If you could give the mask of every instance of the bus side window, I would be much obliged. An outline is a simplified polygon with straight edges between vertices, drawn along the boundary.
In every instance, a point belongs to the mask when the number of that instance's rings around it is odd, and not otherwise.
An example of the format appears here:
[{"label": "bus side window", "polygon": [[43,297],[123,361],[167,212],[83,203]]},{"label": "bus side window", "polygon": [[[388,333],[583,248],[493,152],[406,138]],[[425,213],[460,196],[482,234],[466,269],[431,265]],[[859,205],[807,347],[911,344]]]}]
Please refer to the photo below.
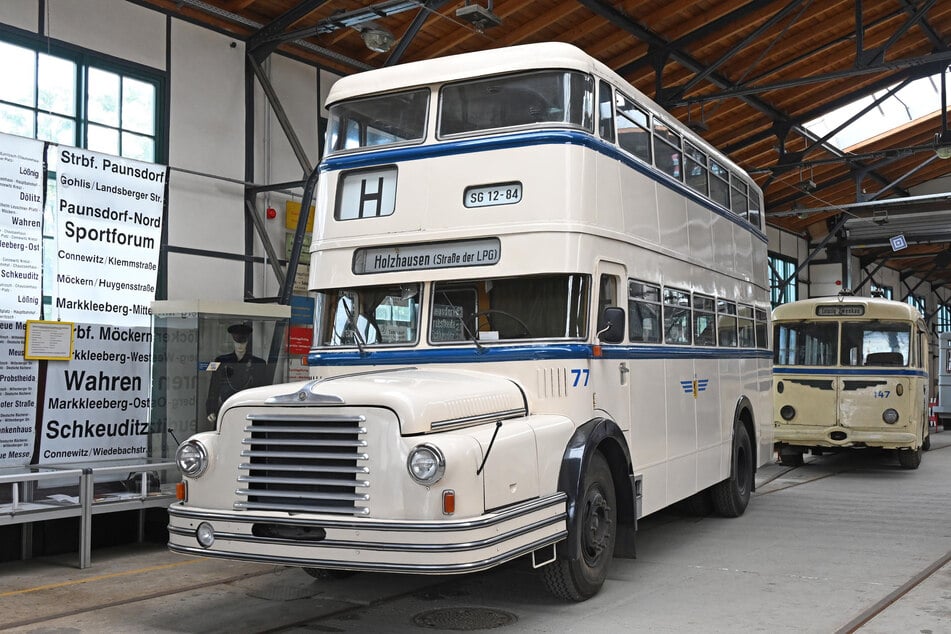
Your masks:
[{"label": "bus side window", "polygon": [[660,286],[634,280],[628,280],[629,341],[643,343],[658,343],[661,339],[660,321],[661,309]]},{"label": "bus side window", "polygon": [[675,344],[684,344],[689,345],[691,341],[692,312],[689,292],[664,287],[663,294],[664,339],[666,343]]},{"label": "bus side window", "polygon": [[648,163],[652,161],[651,142],[649,128],[649,115],[632,101],[618,93],[615,100],[617,108],[617,134],[620,147]]}]

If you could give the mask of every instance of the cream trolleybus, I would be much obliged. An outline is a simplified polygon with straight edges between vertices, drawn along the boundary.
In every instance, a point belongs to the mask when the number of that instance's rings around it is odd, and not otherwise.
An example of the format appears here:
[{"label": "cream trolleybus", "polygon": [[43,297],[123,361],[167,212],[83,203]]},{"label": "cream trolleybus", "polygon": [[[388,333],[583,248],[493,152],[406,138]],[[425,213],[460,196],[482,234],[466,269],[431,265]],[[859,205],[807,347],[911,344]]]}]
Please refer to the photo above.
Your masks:
[{"label": "cream trolleybus", "polygon": [[802,464],[804,451],[820,452],[848,448],[879,448],[896,450],[900,465],[907,469],[916,469],[930,444],[928,423],[929,345],[925,323],[917,309],[907,304],[885,299],[841,295],[798,301],[778,306],[773,311],[774,345],[774,434],[781,463],[797,466]]},{"label": "cream trolleybus", "polygon": [[328,96],[330,122],[317,187],[309,282],[316,308],[309,382],[242,391],[222,406],[216,430],[191,437],[178,450],[185,497],[170,508],[170,547],[174,552],[303,567],[316,576],[366,571],[443,574],[479,571],[525,555],[557,597],[580,601],[599,591],[613,556],[633,557],[637,520],[681,500],[707,501],[723,516],[739,516],[749,503],[756,467],[771,458],[769,312],[761,191],[744,172],[603,65],[569,44],[537,44],[399,65],[339,79]]}]

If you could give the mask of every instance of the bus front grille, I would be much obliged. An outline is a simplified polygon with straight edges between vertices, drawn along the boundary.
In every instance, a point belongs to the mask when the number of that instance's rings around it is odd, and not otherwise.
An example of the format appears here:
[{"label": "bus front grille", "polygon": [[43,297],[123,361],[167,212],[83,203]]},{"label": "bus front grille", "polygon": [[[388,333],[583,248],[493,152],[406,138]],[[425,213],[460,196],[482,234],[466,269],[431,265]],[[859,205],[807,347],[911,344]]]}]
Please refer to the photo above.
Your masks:
[{"label": "bus front grille", "polygon": [[237,498],[234,509],[278,512],[359,515],[368,515],[369,488],[364,416],[265,414],[249,414],[241,454],[243,460],[239,467]]}]

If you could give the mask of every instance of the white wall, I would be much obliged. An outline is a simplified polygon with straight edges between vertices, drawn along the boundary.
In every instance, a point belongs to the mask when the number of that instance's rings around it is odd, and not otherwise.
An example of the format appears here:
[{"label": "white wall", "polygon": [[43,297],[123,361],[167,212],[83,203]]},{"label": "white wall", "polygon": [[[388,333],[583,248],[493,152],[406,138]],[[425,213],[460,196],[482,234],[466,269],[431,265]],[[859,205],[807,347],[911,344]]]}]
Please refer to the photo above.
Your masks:
[{"label": "white wall", "polygon": [[[123,0],[48,0],[43,15],[44,33],[39,33],[41,7],[38,0],[0,0],[0,23],[166,73],[169,103],[168,299],[206,299],[239,300],[244,299],[246,240],[249,224],[244,205],[244,185],[246,178],[246,119],[245,44],[240,40]],[[336,75],[280,55],[270,55],[264,66],[313,168],[318,162],[318,131],[322,103]],[[306,176],[256,79],[253,99],[255,109],[253,149],[255,157],[253,184],[260,185],[301,180]],[[278,257],[286,258],[284,206],[288,199],[300,201],[302,188],[285,193],[262,194],[255,203]],[[258,297],[276,296],[280,288],[269,262],[253,264],[253,294]],[[252,227],[252,255],[263,260],[267,253]],[[268,206],[279,212],[271,221],[264,217]]]}]

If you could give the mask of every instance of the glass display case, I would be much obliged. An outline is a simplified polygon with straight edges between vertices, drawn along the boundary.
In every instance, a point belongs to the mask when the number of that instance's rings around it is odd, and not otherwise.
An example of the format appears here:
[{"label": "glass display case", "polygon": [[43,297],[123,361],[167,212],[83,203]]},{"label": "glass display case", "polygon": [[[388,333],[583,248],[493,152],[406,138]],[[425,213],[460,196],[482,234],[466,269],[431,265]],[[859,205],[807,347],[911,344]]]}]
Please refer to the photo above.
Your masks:
[{"label": "glass display case", "polygon": [[154,301],[151,306],[153,327],[151,408],[152,457],[172,457],[178,444],[193,433],[214,429],[219,407],[229,396],[244,389],[287,381],[287,337],[291,307],[286,305],[196,300]]}]

